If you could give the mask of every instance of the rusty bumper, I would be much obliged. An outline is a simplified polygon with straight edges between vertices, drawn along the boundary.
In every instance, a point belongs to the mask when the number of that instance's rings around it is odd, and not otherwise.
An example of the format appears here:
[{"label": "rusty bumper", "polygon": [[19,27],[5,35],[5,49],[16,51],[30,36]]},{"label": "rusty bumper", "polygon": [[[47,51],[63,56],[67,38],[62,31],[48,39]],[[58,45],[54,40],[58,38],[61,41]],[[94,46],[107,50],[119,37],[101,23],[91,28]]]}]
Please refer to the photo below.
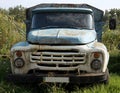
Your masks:
[{"label": "rusty bumper", "polygon": [[10,74],[7,76],[7,80],[11,82],[18,83],[27,83],[25,84],[30,83],[36,83],[36,84],[44,82],[49,83],[56,83],[54,82],[59,83],[69,83],[80,84],[93,83],[97,83],[104,82],[106,79],[106,75],[102,73],[103,74],[88,74],[76,76],[74,75],[67,75],[65,76],[61,75],[57,75],[53,77],[54,76],[49,76],[48,78],[48,76],[43,74],[43,75],[28,74],[24,75],[16,75]]}]

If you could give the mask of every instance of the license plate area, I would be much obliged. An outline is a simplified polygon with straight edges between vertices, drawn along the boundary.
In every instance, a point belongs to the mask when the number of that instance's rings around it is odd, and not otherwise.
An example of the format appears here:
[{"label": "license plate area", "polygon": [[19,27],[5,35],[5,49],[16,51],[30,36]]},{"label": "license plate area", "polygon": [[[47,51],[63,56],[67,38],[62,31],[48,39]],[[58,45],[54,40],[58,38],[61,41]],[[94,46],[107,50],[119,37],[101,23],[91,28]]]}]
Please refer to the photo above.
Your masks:
[{"label": "license plate area", "polygon": [[46,82],[55,83],[69,83],[69,78],[67,77],[44,77],[44,81]]}]

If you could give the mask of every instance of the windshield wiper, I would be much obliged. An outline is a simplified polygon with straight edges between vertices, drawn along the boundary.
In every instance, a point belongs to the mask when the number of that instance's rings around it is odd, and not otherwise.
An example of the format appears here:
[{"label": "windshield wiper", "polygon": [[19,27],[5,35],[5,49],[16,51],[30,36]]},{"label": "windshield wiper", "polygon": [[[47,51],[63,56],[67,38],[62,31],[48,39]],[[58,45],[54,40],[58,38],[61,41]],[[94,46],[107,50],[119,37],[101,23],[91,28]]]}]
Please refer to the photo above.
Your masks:
[{"label": "windshield wiper", "polygon": [[69,26],[71,27],[66,27],[69,28],[78,29],[82,30],[80,29],[86,29],[93,30],[87,27],[79,27]]},{"label": "windshield wiper", "polygon": [[51,28],[61,28],[58,26],[43,26],[45,27],[41,27],[40,29],[44,29]]},{"label": "windshield wiper", "polygon": [[[54,28],[68,28],[77,29],[81,29],[79,30],[84,29],[90,29],[86,27],[81,27],[69,26],[42,26],[44,27],[40,27],[39,29],[43,29]],[[35,27],[34,29],[36,29]]]},{"label": "windshield wiper", "polygon": [[78,29],[83,29],[80,27],[70,26],[66,26],[63,28],[67,28]]}]

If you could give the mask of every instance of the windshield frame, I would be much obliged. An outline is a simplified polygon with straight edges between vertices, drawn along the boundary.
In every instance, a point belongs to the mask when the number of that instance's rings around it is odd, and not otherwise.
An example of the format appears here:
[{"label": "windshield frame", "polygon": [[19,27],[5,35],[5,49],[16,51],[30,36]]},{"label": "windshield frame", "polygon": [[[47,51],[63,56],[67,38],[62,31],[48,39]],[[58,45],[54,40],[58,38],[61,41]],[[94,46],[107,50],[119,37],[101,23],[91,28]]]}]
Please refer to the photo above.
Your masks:
[{"label": "windshield frame", "polygon": [[[31,22],[32,20],[31,25],[31,29],[42,29],[55,28],[69,28],[82,29],[87,29],[91,30],[95,29],[94,24],[94,17],[92,12],[91,11],[87,12],[83,11],[67,11],[63,10],[65,11],[36,11],[38,12],[34,11],[32,17],[32,18]],[[84,28],[71,26],[70,27],[66,27],[54,26],[44,26],[41,28],[34,28],[32,27],[33,23],[33,19],[36,14],[44,14],[42,13],[47,13],[48,14],[53,13],[51,14],[56,13],[56,14],[59,13],[65,13],[63,14],[68,13],[69,13],[73,14],[71,13],[76,14],[74,13],[78,14],[76,13],[81,14],[85,15],[83,14],[87,15],[90,15],[91,17],[91,21],[92,19],[90,26],[91,24],[91,28]]]}]

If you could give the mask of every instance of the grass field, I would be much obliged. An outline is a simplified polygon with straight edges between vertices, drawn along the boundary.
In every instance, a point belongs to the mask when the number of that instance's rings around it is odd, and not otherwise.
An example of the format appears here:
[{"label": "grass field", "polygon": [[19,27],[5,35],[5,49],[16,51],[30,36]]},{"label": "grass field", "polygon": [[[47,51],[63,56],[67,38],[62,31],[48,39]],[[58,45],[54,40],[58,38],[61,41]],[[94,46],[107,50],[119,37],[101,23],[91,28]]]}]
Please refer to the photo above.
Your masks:
[{"label": "grass field", "polygon": [[[6,76],[9,72],[10,74],[10,67],[9,60],[7,60],[1,59],[0,64],[0,93],[68,93],[68,91],[63,88],[65,87],[61,87],[59,84],[59,87],[54,84],[52,85],[42,84],[37,85],[39,86],[27,85],[19,85],[11,83],[8,83],[5,79]],[[79,88],[74,86],[74,88],[72,92],[70,93],[120,93],[120,75],[119,77],[120,70],[119,69],[120,65],[118,61],[117,63],[116,61],[116,65],[113,65],[115,62],[112,62],[113,59],[110,59],[111,62],[110,62],[109,66],[110,70],[110,81],[108,85],[100,84],[89,86],[81,87]],[[113,60],[118,60],[120,59],[117,59],[117,56],[116,59]],[[114,58],[114,56],[112,57]]]}]

